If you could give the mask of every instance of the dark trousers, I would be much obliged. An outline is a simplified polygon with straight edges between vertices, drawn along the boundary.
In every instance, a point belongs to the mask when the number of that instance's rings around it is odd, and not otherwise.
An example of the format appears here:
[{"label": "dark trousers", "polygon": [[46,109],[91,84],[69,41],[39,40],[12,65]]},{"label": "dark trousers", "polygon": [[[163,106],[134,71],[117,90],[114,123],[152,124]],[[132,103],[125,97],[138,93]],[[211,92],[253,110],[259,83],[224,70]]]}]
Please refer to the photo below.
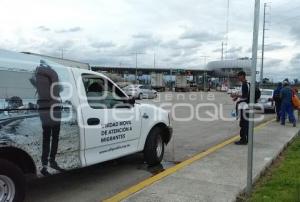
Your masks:
[{"label": "dark trousers", "polygon": [[244,142],[248,142],[248,138],[249,122],[249,114],[248,112],[244,110],[240,110],[240,141]]},{"label": "dark trousers", "polygon": [[280,120],[281,114],[280,116],[281,106],[281,102],[275,102],[275,106],[276,112],[277,118],[276,116],[277,120]]},{"label": "dark trousers", "polygon": [[[50,154],[50,162],[53,161],[51,162],[55,161],[56,154],[57,154],[59,138],[60,126],[61,125],[57,124],[53,126],[43,126],[43,136],[42,155],[42,165],[46,165],[48,164],[49,152]],[[51,147],[51,152],[50,150]],[[51,142],[51,146],[50,144]]]},{"label": "dark trousers", "polygon": [[281,123],[284,124],[285,124],[286,114],[288,114],[289,121],[292,123],[295,123],[296,121],[294,114],[292,103],[287,102],[283,102],[281,106]]},{"label": "dark trousers", "polygon": [[[57,154],[59,138],[60,128],[60,124],[61,112],[59,108],[51,112],[50,110],[41,110],[39,111],[40,117],[42,124],[43,133],[42,154],[41,161],[42,159],[42,165],[48,165],[48,161],[52,162],[55,161],[56,154]],[[52,119],[51,114],[57,119],[59,120],[56,120]]]}]

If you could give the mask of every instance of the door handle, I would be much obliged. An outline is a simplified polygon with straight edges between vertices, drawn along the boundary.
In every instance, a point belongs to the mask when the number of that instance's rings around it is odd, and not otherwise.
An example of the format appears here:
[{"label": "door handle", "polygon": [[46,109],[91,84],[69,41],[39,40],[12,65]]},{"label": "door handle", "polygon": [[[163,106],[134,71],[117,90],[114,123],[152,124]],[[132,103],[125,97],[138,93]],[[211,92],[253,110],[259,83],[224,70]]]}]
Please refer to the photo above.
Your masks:
[{"label": "door handle", "polygon": [[144,113],[142,117],[145,119],[148,119],[149,118],[148,114]]},{"label": "door handle", "polygon": [[99,125],[100,124],[100,120],[97,118],[90,118],[87,120],[87,124],[90,125]]}]

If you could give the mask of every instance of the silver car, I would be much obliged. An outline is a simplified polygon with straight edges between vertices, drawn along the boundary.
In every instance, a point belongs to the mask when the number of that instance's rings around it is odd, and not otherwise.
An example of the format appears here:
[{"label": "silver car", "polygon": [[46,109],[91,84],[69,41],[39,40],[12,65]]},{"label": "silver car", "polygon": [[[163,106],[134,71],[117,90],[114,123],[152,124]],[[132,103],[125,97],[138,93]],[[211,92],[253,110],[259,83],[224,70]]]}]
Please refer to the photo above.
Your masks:
[{"label": "silver car", "polygon": [[157,91],[152,89],[151,86],[143,85],[129,85],[123,88],[123,89],[128,96],[133,97],[139,99],[148,98],[156,98],[157,96]]},{"label": "silver car", "polygon": [[273,100],[272,100],[274,92],[274,90],[272,89],[261,89],[261,96],[256,105],[255,104],[255,109],[263,109],[264,112],[269,111],[275,112],[275,104]]}]

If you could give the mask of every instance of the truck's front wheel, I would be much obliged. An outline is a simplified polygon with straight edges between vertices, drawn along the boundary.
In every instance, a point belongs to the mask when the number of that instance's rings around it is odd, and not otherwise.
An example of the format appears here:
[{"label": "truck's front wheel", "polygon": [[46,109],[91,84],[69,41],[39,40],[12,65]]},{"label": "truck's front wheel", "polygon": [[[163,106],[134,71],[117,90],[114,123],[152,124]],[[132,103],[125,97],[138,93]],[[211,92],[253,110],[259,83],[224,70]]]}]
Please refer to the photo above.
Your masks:
[{"label": "truck's front wheel", "polygon": [[162,138],[162,130],[158,127],[156,127],[152,129],[147,138],[144,150],[144,156],[145,160],[148,165],[153,166],[158,164],[162,161],[164,154],[164,147],[165,145]]},{"label": "truck's front wheel", "polygon": [[24,200],[25,196],[25,177],[23,173],[19,168],[9,161],[0,159],[0,201],[11,202],[20,202]]}]

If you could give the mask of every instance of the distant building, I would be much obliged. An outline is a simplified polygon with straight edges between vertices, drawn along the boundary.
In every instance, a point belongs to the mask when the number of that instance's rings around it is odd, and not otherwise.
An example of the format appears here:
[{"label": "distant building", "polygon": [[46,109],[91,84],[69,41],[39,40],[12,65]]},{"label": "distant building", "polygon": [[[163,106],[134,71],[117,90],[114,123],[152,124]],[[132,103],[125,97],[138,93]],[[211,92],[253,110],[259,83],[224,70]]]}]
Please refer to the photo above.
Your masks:
[{"label": "distant building", "polygon": [[66,59],[55,57],[44,55],[28,52],[23,52],[21,53],[32,55],[41,57],[49,60],[56,63],[66,66],[76,68],[85,69],[90,70],[90,65],[87,63],[85,63],[77,61]]},{"label": "distant building", "polygon": [[240,58],[242,59],[228,60],[222,60],[209,62],[207,65],[207,70],[211,72],[212,77],[218,78],[218,84],[223,87],[222,88],[227,90],[229,86],[230,87],[239,85],[240,83],[237,78],[237,73],[240,71],[245,71],[247,80],[250,80],[252,60],[248,58]]},{"label": "distant building", "polygon": [[215,77],[227,77],[227,78],[231,77],[235,77],[238,72],[243,70],[244,71],[245,71],[247,76],[250,76],[251,74],[251,62],[252,60],[248,58],[240,58],[242,59],[230,60],[222,60],[209,62],[207,65],[207,70],[211,71]]}]

